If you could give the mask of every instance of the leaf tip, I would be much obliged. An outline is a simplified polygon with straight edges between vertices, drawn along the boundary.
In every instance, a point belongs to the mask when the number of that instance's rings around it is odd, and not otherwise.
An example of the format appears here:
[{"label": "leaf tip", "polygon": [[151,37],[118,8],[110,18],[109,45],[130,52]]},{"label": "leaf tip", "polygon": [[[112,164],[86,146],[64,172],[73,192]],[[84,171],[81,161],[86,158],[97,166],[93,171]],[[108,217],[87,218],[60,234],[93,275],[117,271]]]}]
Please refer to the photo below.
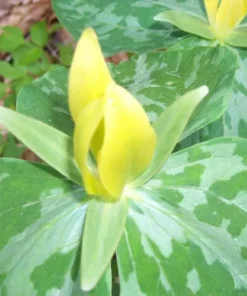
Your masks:
[{"label": "leaf tip", "polygon": [[82,291],[87,292],[91,291],[95,286],[97,284],[92,281],[87,281],[82,279],[84,278],[81,278],[80,287]]},{"label": "leaf tip", "polygon": [[163,21],[163,16],[162,18],[163,12],[162,12],[158,14],[153,17],[153,20],[158,21]]},{"label": "leaf tip", "polygon": [[198,101],[199,103],[206,97],[209,92],[209,90],[208,86],[204,85],[202,86],[197,89],[198,95]]},{"label": "leaf tip", "polygon": [[199,88],[200,95],[203,99],[209,92],[209,90],[208,86],[204,85],[200,87]]}]

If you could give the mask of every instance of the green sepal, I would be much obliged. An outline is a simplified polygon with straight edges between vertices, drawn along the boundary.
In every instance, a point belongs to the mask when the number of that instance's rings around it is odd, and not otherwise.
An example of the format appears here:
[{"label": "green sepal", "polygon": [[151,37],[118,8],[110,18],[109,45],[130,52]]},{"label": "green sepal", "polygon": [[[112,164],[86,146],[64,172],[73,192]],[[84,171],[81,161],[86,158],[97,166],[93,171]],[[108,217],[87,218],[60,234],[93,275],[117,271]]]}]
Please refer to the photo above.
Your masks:
[{"label": "green sepal", "polygon": [[215,36],[208,22],[196,16],[194,16],[185,12],[181,11],[178,11],[168,10],[161,13],[160,13],[154,17],[154,20],[163,22],[167,22],[177,27],[183,31],[200,36],[201,37],[208,39],[215,39]]},{"label": "green sepal", "polygon": [[154,128],[156,132],[157,136],[157,142],[155,151],[153,159],[150,165],[146,171],[138,178],[132,182],[131,187],[135,187],[139,186],[143,184],[150,179],[154,175],[155,175],[164,164],[176,145],[180,138],[184,129],[189,121],[194,111],[198,105],[208,93],[208,87],[204,86],[201,87],[189,92],[178,99],[163,112],[157,119],[154,123]]},{"label": "green sepal", "polygon": [[85,291],[89,291],[94,288],[102,276],[107,267],[108,266],[121,238],[124,229],[128,211],[128,202],[126,198],[122,198],[115,202],[108,202],[94,198],[89,202],[87,211],[85,224],[83,234],[81,260],[81,288]]},{"label": "green sepal", "polygon": [[50,126],[41,122],[3,107],[0,107],[0,122],[24,144],[40,157],[64,176],[78,184],[81,184],[81,177],[73,156],[73,139],[69,136]]}]

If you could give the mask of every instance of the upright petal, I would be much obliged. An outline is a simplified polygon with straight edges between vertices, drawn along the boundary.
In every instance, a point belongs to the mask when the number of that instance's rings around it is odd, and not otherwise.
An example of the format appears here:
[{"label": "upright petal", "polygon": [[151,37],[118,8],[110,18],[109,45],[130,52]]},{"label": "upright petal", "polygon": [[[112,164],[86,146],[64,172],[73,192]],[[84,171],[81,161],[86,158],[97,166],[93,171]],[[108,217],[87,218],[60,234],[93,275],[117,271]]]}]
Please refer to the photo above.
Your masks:
[{"label": "upright petal", "polygon": [[103,96],[105,92],[107,86],[112,80],[111,76],[106,63],[102,54],[100,46],[96,35],[93,29],[87,28],[83,33],[81,37],[78,42],[73,59],[70,71],[69,78],[69,104],[73,119],[76,121],[76,119],[81,110],[81,108],[93,100]]},{"label": "upright petal", "polygon": [[222,0],[219,7],[216,17],[216,27],[220,35],[224,37],[224,35],[228,34],[231,30],[241,22],[247,13],[247,0]]},{"label": "upright petal", "polygon": [[156,135],[151,125],[147,116],[140,103],[133,98],[125,89],[120,86],[112,84],[108,89],[106,94],[107,102],[104,118],[105,128],[105,134],[104,141],[98,162],[99,174],[102,183],[111,196],[115,197],[119,197],[121,194],[125,185],[144,171],[152,159],[156,142]]},{"label": "upright petal", "polygon": [[215,19],[218,7],[219,1],[220,0],[204,0],[205,7],[207,12],[208,19],[210,24],[213,26],[215,22]]},{"label": "upright petal", "polygon": [[89,168],[88,161],[89,152],[92,139],[102,119],[104,110],[105,100],[100,98],[89,103],[85,108],[84,107],[77,117],[76,125],[74,135],[74,152],[77,163],[81,172],[86,190],[90,194],[105,195],[106,193],[100,182],[96,172]]},{"label": "upright petal", "polygon": [[99,125],[97,129],[91,142],[90,148],[96,160],[98,158],[98,154],[99,154],[103,144],[104,138],[104,121],[102,120],[99,124]]}]

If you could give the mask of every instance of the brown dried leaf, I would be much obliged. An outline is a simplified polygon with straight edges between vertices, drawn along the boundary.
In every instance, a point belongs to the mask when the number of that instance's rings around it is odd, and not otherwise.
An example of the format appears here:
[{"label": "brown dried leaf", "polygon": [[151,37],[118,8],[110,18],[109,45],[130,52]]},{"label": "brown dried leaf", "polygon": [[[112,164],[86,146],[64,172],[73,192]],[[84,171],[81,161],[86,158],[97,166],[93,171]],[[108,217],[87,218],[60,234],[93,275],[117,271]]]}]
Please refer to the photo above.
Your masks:
[{"label": "brown dried leaf", "polygon": [[127,61],[129,58],[128,54],[126,52],[122,52],[120,53],[119,53],[111,57],[107,58],[106,59],[107,62],[111,62],[115,64],[117,64],[121,62],[122,61]]},{"label": "brown dried leaf", "polygon": [[4,0],[0,0],[0,26],[18,26],[22,29],[25,34],[29,29],[32,24],[40,20],[46,19],[50,18],[53,14],[51,6],[51,0],[12,0],[8,1]]}]

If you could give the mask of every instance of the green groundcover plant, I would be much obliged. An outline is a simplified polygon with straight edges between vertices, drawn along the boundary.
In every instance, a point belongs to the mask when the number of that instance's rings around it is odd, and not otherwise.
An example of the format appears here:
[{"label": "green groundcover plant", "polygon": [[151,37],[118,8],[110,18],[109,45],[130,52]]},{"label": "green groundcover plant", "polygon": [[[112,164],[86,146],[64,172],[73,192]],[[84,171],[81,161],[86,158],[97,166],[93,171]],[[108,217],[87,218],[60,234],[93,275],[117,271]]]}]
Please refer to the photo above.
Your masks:
[{"label": "green groundcover plant", "polygon": [[0,37],[0,52],[6,56],[4,60],[0,61],[0,76],[6,81],[0,83],[0,99],[4,98],[4,107],[15,108],[17,93],[23,86],[32,82],[34,78],[42,75],[56,66],[57,65],[52,65],[51,58],[45,49],[48,45],[49,38],[53,31],[53,27],[49,32],[45,21],[40,21],[31,26],[30,33],[30,38],[26,39],[21,29],[15,26],[7,26],[3,27]]},{"label": "green groundcover plant", "polygon": [[[245,101],[244,60],[239,57],[246,49],[239,50],[213,41],[214,45],[200,38],[188,46],[192,37],[182,32],[168,22],[160,22],[153,18],[168,9],[187,10],[194,15],[198,12],[205,14],[206,10],[203,1],[170,0],[153,2],[147,1],[77,1],[53,0],[53,7],[61,22],[78,38],[84,32],[79,40],[70,70],[64,67],[56,68],[21,89],[17,99],[17,112],[4,107],[0,107],[0,122],[22,142],[39,156],[45,163],[35,163],[9,158],[0,158],[0,294],[5,296],[82,295],[182,295],[246,296],[247,289],[247,139],[237,137],[240,123],[247,113],[243,107],[241,121],[236,111],[230,119],[228,111],[233,98]],[[136,52],[130,60],[116,65],[105,65],[95,32],[89,26],[97,31],[105,56],[122,51]],[[199,142],[208,138],[212,139],[190,146],[192,142]]]},{"label": "green groundcover plant", "polygon": [[[0,52],[4,58],[0,62],[0,103],[7,107],[15,110],[17,94],[22,87],[30,83],[36,78],[53,69],[61,65],[69,66],[71,62],[73,50],[72,44],[56,44],[57,50],[51,42],[51,38],[61,27],[60,23],[55,23],[48,28],[48,25],[43,21],[39,21],[32,25],[29,32],[26,37],[24,35],[21,29],[15,26],[6,26],[2,28],[0,38]],[[4,137],[0,133],[0,156],[5,157],[13,157],[20,158],[26,149],[25,147],[18,145],[16,139],[9,133]]]}]

